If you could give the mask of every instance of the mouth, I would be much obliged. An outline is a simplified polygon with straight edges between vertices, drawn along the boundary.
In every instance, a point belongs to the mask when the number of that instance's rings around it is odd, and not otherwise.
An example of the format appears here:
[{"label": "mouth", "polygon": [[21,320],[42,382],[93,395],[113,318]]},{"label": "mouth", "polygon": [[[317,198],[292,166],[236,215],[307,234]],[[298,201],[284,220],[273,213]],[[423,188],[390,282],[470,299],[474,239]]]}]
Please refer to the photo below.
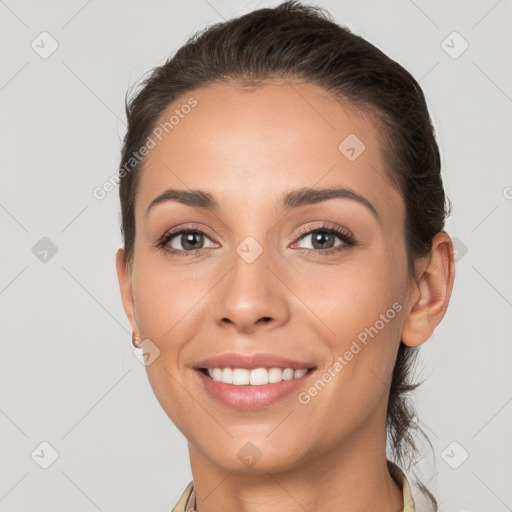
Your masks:
[{"label": "mouth", "polygon": [[200,387],[208,396],[224,406],[241,410],[251,411],[264,409],[297,395],[295,401],[308,385],[317,368],[313,367],[293,370],[289,368],[255,368],[250,370],[241,368],[202,368],[194,368],[194,373],[198,376]]}]

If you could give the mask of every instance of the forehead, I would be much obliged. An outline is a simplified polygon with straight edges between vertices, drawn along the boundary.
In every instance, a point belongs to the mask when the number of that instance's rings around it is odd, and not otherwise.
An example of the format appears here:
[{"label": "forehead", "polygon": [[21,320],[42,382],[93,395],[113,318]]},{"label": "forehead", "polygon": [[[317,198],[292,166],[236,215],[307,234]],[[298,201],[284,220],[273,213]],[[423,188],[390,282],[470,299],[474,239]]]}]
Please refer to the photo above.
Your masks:
[{"label": "forehead", "polygon": [[208,191],[217,197],[220,203],[232,206],[237,202],[246,206],[262,207],[281,197],[283,191],[304,187],[346,186],[365,196],[380,210],[400,207],[401,198],[387,180],[380,142],[377,138],[379,126],[376,117],[349,104],[338,100],[319,86],[297,82],[273,82],[257,88],[245,88],[235,84],[215,84],[182,96],[166,108],[160,117],[158,127],[167,126],[146,159],[139,184],[136,211],[146,210],[152,199],[167,188],[199,189]]}]

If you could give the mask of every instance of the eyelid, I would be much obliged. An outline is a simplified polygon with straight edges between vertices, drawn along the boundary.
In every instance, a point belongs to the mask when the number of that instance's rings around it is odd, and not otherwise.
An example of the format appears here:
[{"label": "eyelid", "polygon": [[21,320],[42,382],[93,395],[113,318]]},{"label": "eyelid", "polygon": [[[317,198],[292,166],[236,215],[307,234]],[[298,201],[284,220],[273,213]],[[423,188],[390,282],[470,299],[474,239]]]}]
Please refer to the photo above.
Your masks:
[{"label": "eyelid", "polygon": [[199,227],[202,225],[198,224],[190,223],[186,223],[188,224],[180,225],[176,226],[164,232],[164,234],[159,237],[158,242],[160,242],[165,239],[169,237],[180,233],[184,231],[188,231],[199,232],[209,237],[209,238],[213,238],[209,231],[206,227]]},{"label": "eyelid", "polygon": [[[302,227],[299,233],[294,239],[292,247],[299,241],[307,236],[309,236],[316,232],[320,231],[330,232],[339,238],[343,242],[340,245],[326,249],[319,249],[299,248],[308,254],[313,253],[320,255],[325,255],[330,254],[347,249],[358,244],[358,240],[348,229],[327,221],[319,221],[320,225],[315,225],[307,227]],[[158,249],[173,255],[195,255],[201,252],[206,252],[214,248],[211,247],[207,248],[201,248],[187,251],[182,249],[168,248],[167,245],[171,239],[186,232],[194,232],[202,234],[211,240],[214,244],[218,244],[212,236],[203,228],[198,227],[198,225],[189,223],[184,225],[178,225],[168,230],[159,238],[154,246]]]},{"label": "eyelid", "polygon": [[300,229],[298,237],[300,238],[304,235],[311,234],[312,232],[324,230],[328,231],[331,230],[347,237],[348,238],[355,240],[355,236],[353,235],[352,231],[347,228],[340,226],[337,224],[327,221],[316,221],[320,223],[312,226],[307,226]]},{"label": "eyelid", "polygon": [[318,249],[301,248],[308,254],[315,253],[320,255],[325,254],[331,254],[355,246],[359,244],[358,239],[354,236],[350,230],[333,223],[325,221],[320,221],[323,222],[319,225],[301,228],[299,235],[295,242],[293,242],[292,247],[296,245],[300,240],[317,232],[328,232],[339,238],[343,243],[332,248],[316,250]]}]

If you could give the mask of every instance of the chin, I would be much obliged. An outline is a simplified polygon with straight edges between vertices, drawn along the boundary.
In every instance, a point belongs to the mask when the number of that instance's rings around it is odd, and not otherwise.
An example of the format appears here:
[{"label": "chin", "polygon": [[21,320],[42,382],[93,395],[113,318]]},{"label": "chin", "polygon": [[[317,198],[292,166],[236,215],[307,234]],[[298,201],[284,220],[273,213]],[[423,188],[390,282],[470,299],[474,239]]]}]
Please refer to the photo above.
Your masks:
[{"label": "chin", "polygon": [[300,464],[300,460],[297,459],[298,455],[297,449],[292,447],[285,449],[276,450],[273,446],[268,446],[268,439],[266,447],[260,448],[266,442],[262,440],[260,444],[256,441],[248,441],[235,444],[241,448],[235,448],[231,440],[226,448],[220,444],[217,445],[219,449],[215,454],[211,452],[211,444],[206,452],[208,457],[213,463],[227,471],[238,473],[256,474],[273,473],[277,473],[290,470]]}]

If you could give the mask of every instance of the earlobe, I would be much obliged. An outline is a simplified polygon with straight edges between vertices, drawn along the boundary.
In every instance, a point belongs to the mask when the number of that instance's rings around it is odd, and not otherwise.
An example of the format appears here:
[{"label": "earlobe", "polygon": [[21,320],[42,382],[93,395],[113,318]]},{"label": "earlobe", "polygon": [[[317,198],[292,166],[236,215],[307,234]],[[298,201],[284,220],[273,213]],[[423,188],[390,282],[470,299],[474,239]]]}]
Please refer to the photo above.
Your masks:
[{"label": "earlobe", "polygon": [[122,302],[124,310],[130,322],[131,326],[133,332],[138,333],[139,329],[135,320],[135,316],[133,295],[131,277],[126,264],[126,257],[124,248],[119,248],[116,254],[116,266]]},{"label": "earlobe", "polygon": [[411,300],[408,306],[408,314],[403,327],[401,341],[408,346],[419,346],[430,338],[434,330],[441,321],[447,309],[451,295],[455,273],[453,246],[452,239],[443,231],[435,236],[432,242],[432,249],[427,262],[421,270],[418,279],[418,284],[414,283],[415,288],[411,294]]}]

